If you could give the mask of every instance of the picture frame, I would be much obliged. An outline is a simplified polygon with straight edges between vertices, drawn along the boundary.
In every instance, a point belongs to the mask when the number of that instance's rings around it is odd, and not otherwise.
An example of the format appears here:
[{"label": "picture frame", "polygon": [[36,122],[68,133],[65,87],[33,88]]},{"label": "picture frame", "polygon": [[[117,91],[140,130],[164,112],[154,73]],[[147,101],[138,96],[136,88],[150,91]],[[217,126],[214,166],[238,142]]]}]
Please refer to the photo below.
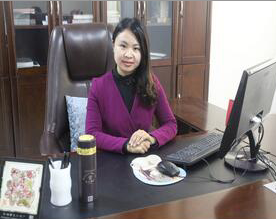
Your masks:
[{"label": "picture frame", "polygon": [[46,161],[41,161],[24,159],[12,158],[0,158],[0,177],[1,175],[0,184],[0,219],[5,219],[9,218],[14,219],[39,219],[39,217],[41,206],[41,202],[43,194],[43,190],[45,178],[46,166]]}]

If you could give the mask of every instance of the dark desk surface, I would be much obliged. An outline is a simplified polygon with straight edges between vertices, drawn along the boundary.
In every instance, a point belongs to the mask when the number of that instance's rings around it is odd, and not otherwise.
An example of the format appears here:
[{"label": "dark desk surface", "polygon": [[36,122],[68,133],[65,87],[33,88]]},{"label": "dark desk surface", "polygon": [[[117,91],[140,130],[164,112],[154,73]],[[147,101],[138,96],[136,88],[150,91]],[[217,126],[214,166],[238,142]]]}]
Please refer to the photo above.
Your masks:
[{"label": "dark desk surface", "polygon": [[166,219],[209,219],[235,219],[239,218],[246,219],[275,219],[276,211],[275,205],[276,201],[276,195],[262,185],[268,181],[258,181],[252,183],[220,191],[194,197],[183,199],[141,209],[121,213],[108,216],[101,217],[98,219]]},{"label": "dark desk surface", "polygon": [[[151,186],[144,184],[135,178],[129,165],[136,155],[123,155],[105,152],[101,152],[97,154],[97,198],[94,204],[84,205],[78,202],[77,171],[72,171],[72,191],[73,201],[67,207],[55,207],[50,204],[50,196],[49,183],[46,184],[42,206],[41,219],[64,218],[68,219],[73,218],[89,218],[110,215],[105,218],[186,218],[217,218],[233,218],[236,214],[226,213],[230,217],[220,217],[227,211],[228,201],[235,210],[235,203],[240,204],[245,198],[241,192],[244,187],[235,187],[254,182],[268,177],[269,173],[246,173],[246,176],[240,177],[232,184],[222,184],[199,179],[195,176],[203,176],[208,177],[208,169],[202,161],[187,170],[187,176],[182,182],[167,186]],[[174,103],[176,108],[172,107],[177,116],[194,125],[201,130],[205,130],[224,127],[225,111],[211,104],[196,102],[192,105],[186,105],[186,112],[181,106],[185,101]],[[216,154],[208,158],[213,172],[218,178],[228,179],[233,177],[233,171],[225,166],[223,160],[217,159]],[[195,138],[201,137],[200,136],[177,136],[174,140],[158,150],[151,152],[162,157],[171,150],[172,147],[176,147],[180,144],[187,144]],[[268,146],[273,146],[269,143],[273,140],[272,130],[275,134],[276,116],[272,116],[265,123],[266,130],[264,140]],[[270,205],[262,204],[262,190],[259,182],[246,187],[249,194],[252,189],[252,196],[256,197],[255,193],[257,190],[257,201],[263,209],[265,211],[266,206],[273,211],[273,209]],[[270,199],[271,194],[265,190],[265,201]],[[76,159],[72,158],[73,166],[76,166]],[[250,202],[248,202],[247,210],[250,211]],[[250,218],[250,212],[247,216],[242,218]],[[47,173],[47,182],[50,176]],[[216,125],[216,118],[219,120]],[[236,205],[237,210],[240,205]],[[223,189],[231,189],[226,191]]]}]

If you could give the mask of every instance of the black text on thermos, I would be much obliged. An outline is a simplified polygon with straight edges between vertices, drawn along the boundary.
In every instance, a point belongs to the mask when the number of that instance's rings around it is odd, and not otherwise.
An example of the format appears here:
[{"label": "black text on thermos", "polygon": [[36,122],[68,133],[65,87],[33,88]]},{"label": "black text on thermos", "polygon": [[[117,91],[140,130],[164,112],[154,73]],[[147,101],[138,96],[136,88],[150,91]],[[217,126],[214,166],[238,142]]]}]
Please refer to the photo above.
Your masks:
[{"label": "black text on thermos", "polygon": [[88,202],[92,202],[95,200],[96,192],[96,140],[94,136],[90,135],[80,135],[78,141],[77,154],[78,154],[79,176],[79,189],[80,201],[88,203]]}]

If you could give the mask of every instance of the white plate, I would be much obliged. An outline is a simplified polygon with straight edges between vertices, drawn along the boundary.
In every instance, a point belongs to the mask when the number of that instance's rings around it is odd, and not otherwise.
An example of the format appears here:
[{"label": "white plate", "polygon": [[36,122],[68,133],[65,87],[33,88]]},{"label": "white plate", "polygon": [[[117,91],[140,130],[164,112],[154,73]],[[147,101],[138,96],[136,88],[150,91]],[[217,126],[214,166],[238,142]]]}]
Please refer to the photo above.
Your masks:
[{"label": "white plate", "polygon": [[133,171],[135,177],[141,181],[146,184],[153,185],[157,185],[159,186],[164,185],[168,185],[176,183],[182,180],[186,177],[186,171],[183,169],[179,167],[180,172],[179,176],[171,177],[165,175],[159,172],[156,168],[157,164],[161,161],[160,157],[156,155],[150,155],[146,157],[140,157],[133,160],[130,165],[132,167]]}]

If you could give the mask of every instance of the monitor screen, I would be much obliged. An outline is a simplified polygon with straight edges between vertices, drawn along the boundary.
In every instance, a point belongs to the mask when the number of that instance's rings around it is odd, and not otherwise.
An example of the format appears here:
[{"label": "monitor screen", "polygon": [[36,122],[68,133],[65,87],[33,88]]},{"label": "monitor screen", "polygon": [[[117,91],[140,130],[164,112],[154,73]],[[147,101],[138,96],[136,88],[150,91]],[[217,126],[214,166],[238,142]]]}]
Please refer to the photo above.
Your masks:
[{"label": "monitor screen", "polygon": [[[263,119],[270,111],[276,87],[276,59],[272,59],[261,63],[244,71],[242,76],[227,125],[224,133],[219,152],[219,158],[225,158],[226,163],[227,163],[238,168],[255,171],[267,169],[265,165],[258,162],[257,155],[259,151],[260,144],[257,142],[253,131],[262,126]],[[244,155],[238,155],[236,146],[247,136],[249,139],[249,150],[242,150],[245,151]]]}]

